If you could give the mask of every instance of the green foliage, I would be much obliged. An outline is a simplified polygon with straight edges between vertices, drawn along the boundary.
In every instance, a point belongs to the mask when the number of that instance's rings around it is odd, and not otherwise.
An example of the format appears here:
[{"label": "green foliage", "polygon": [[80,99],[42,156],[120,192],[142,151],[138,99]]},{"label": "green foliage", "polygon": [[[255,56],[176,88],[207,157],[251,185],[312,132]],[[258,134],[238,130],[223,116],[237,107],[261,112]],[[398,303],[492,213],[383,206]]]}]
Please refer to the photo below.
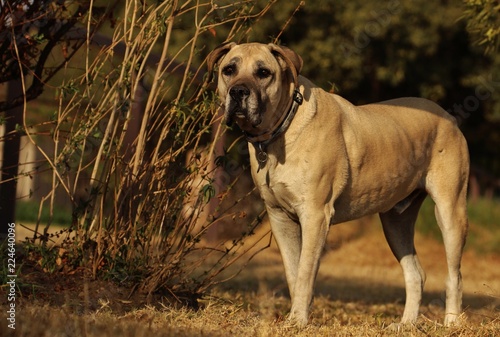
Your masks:
[{"label": "green foliage", "polygon": [[26,135],[26,132],[24,126],[19,124],[16,124],[15,127],[16,132],[20,134],[22,137],[22,135]]},{"label": "green foliage", "polygon": [[[36,1],[13,0],[0,4],[0,83],[5,83],[15,79],[24,78],[25,92],[17,98],[4,101],[0,100],[0,110],[4,111],[39,97],[43,92],[44,87],[48,82],[75,54],[86,41],[86,36],[82,36],[79,24],[85,23],[86,14],[90,7],[88,1],[81,1],[75,0],[70,3],[53,0]],[[84,26],[90,29],[90,35],[110,14],[117,3],[109,2],[106,7],[102,7],[99,16]],[[64,51],[55,57],[54,56],[60,49]],[[94,11],[98,12],[96,7]]]},{"label": "green foliage", "polygon": [[51,274],[59,270],[61,266],[58,262],[59,254],[59,248],[55,247],[50,247],[45,244],[41,245],[33,244],[27,240],[23,246],[25,255],[28,255],[30,260],[36,261],[43,271]]},{"label": "green foliage", "polygon": [[[497,225],[500,221],[500,210],[497,199],[482,198],[477,200],[469,201],[468,206],[469,228],[469,234],[467,240],[467,248],[482,253],[500,253],[500,231]],[[416,225],[416,229],[423,234],[432,237],[441,241],[442,239],[441,232],[435,218],[434,211],[434,202],[428,197],[424,202],[420,210]]]},{"label": "green foliage", "polygon": [[215,188],[212,183],[214,182],[209,182],[201,188],[200,192],[204,199],[204,202],[207,203],[215,196],[216,192]]},{"label": "green foliage", "polygon": [[500,4],[497,0],[464,0],[465,9],[464,12],[464,17],[467,21],[467,27],[472,33],[478,37],[478,43],[484,46],[486,52],[493,52],[498,50],[500,42]]},{"label": "green foliage", "polygon": [[[347,2],[333,1],[319,1],[312,5],[307,4],[293,19],[288,31],[281,35],[281,42],[295,49],[304,59],[304,73],[322,87],[328,87],[328,82],[335,83],[340,89],[342,94],[352,98],[356,102],[370,101],[410,94],[441,100],[448,91],[447,83],[442,81],[449,78],[450,73],[458,69],[448,68],[448,63],[442,61],[450,59],[459,53],[462,46],[454,42],[463,35],[463,25],[455,21],[461,16],[461,9],[453,5],[444,5],[438,2],[428,2],[422,0],[413,2],[391,1],[382,3],[378,2],[354,1]],[[431,92],[427,89],[439,85],[441,90]],[[446,49],[443,45],[447,43],[453,49]],[[289,4],[289,12],[294,8]]]},{"label": "green foliage", "polygon": [[71,211],[65,208],[61,207],[55,207],[53,211],[51,216],[50,211],[47,207],[42,208],[41,214],[39,214],[39,202],[32,200],[28,201],[24,201],[16,203],[16,217],[17,221],[27,223],[36,223],[38,220],[42,223],[49,223],[51,222],[59,225],[68,226],[71,222],[72,216]]},{"label": "green foliage", "polygon": [[[20,258],[19,260],[19,250],[16,254],[16,268],[14,273],[16,276],[15,286],[16,288],[16,294],[19,296],[23,296],[28,293],[34,295],[37,287],[35,284],[29,283],[23,276],[22,272],[24,269],[24,264]],[[6,290],[8,285],[7,281],[12,281],[11,275],[13,274],[11,270],[9,270],[9,264],[5,255],[0,268],[0,284],[2,285],[2,289],[6,294],[7,292]],[[8,240],[3,240],[0,244],[0,250],[6,253]]]},{"label": "green foliage", "polygon": [[72,81],[70,79],[69,83],[65,84],[60,87],[60,90],[62,94],[63,98],[71,97],[73,95],[77,93],[79,89],[77,85]]},{"label": "green foliage", "polygon": [[468,245],[479,252],[486,253],[494,252],[496,253],[500,253],[500,232],[498,225],[500,222],[500,215],[499,200],[495,198],[495,199],[482,198],[477,200],[469,202],[468,212],[470,221],[470,229],[468,237]]},{"label": "green foliage", "polygon": [[434,212],[434,208],[435,204],[429,196],[424,201],[420,209],[416,224],[416,230],[425,235],[432,237],[436,239],[441,240],[441,233],[436,220]]}]

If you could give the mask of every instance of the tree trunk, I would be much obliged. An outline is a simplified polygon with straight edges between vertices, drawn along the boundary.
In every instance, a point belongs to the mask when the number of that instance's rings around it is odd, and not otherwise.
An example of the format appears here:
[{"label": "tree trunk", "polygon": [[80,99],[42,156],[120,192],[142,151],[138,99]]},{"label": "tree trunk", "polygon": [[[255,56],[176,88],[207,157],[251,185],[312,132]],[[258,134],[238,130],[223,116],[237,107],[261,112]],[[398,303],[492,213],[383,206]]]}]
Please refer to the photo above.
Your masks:
[{"label": "tree trunk", "polygon": [[[7,233],[8,223],[15,222],[16,191],[17,187],[17,180],[19,156],[20,142],[20,134],[16,129],[16,125],[23,125],[23,105],[15,108],[5,111],[5,131],[3,139],[4,142],[1,166],[0,191],[0,236],[4,237]],[[7,101],[22,95],[22,81],[19,79],[8,82],[7,93]]]}]

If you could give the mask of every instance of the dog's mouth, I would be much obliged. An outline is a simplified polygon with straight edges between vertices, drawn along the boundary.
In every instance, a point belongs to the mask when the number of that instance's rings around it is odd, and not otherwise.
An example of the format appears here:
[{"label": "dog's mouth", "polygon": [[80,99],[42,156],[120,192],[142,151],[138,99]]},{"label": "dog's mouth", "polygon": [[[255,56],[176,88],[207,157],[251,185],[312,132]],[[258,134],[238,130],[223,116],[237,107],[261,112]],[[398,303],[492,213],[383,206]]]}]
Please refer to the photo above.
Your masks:
[{"label": "dog's mouth", "polygon": [[252,112],[248,109],[233,109],[235,110],[230,110],[226,112],[226,124],[229,126],[236,122],[242,130],[246,130],[250,127],[253,128],[257,128],[262,122],[262,118],[258,112]]},{"label": "dog's mouth", "polygon": [[238,122],[238,120],[243,120],[247,119],[248,113],[248,109],[242,106],[243,105],[239,102],[235,102],[234,100],[229,100],[229,101],[226,105],[226,110],[225,114],[226,120],[226,124],[230,126],[231,125],[235,122]]},{"label": "dog's mouth", "polygon": [[247,118],[248,114],[248,109],[244,108],[240,106],[236,106],[229,114],[230,114],[234,117],[238,118],[239,119],[243,119]]},{"label": "dog's mouth", "polygon": [[248,97],[241,99],[235,99],[228,94],[226,101],[225,108],[226,106],[225,116],[227,125],[230,126],[235,122],[242,128],[245,129],[249,126],[253,128],[257,127],[261,124],[262,120],[261,113],[259,112],[263,109],[258,108],[263,104],[259,104],[259,99],[251,95]]}]

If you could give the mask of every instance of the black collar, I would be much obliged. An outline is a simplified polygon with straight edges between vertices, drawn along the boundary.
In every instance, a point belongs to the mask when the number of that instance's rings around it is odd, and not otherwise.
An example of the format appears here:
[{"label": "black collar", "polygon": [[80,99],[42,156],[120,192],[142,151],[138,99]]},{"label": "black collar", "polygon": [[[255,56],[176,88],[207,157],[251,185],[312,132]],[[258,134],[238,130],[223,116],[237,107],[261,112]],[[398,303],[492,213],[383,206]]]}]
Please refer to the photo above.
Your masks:
[{"label": "black collar", "polygon": [[283,116],[281,121],[278,121],[278,125],[276,129],[268,131],[260,135],[252,135],[246,132],[245,133],[246,138],[248,142],[252,143],[259,151],[257,158],[260,163],[263,164],[267,161],[267,153],[265,152],[267,145],[280,135],[286,131],[294,117],[297,111],[298,107],[302,104],[303,100],[303,96],[298,89],[295,89],[293,95],[293,99],[291,107],[289,111]]}]

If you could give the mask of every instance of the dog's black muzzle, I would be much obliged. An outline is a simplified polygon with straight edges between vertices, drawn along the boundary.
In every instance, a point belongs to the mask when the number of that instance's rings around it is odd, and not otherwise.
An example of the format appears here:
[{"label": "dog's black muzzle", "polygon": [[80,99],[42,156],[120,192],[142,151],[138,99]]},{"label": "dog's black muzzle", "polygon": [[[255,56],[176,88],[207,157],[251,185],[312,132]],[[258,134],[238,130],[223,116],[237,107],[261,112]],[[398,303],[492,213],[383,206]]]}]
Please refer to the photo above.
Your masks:
[{"label": "dog's black muzzle", "polygon": [[240,104],[249,97],[250,93],[250,91],[246,86],[242,85],[234,85],[229,91],[229,93],[231,97],[234,101],[241,103]]},{"label": "dog's black muzzle", "polygon": [[230,98],[229,104],[226,108],[226,125],[231,126],[234,122],[235,116],[242,117],[248,117],[247,104],[247,100],[251,93],[249,88],[244,85],[235,85],[229,89],[229,94]]}]

